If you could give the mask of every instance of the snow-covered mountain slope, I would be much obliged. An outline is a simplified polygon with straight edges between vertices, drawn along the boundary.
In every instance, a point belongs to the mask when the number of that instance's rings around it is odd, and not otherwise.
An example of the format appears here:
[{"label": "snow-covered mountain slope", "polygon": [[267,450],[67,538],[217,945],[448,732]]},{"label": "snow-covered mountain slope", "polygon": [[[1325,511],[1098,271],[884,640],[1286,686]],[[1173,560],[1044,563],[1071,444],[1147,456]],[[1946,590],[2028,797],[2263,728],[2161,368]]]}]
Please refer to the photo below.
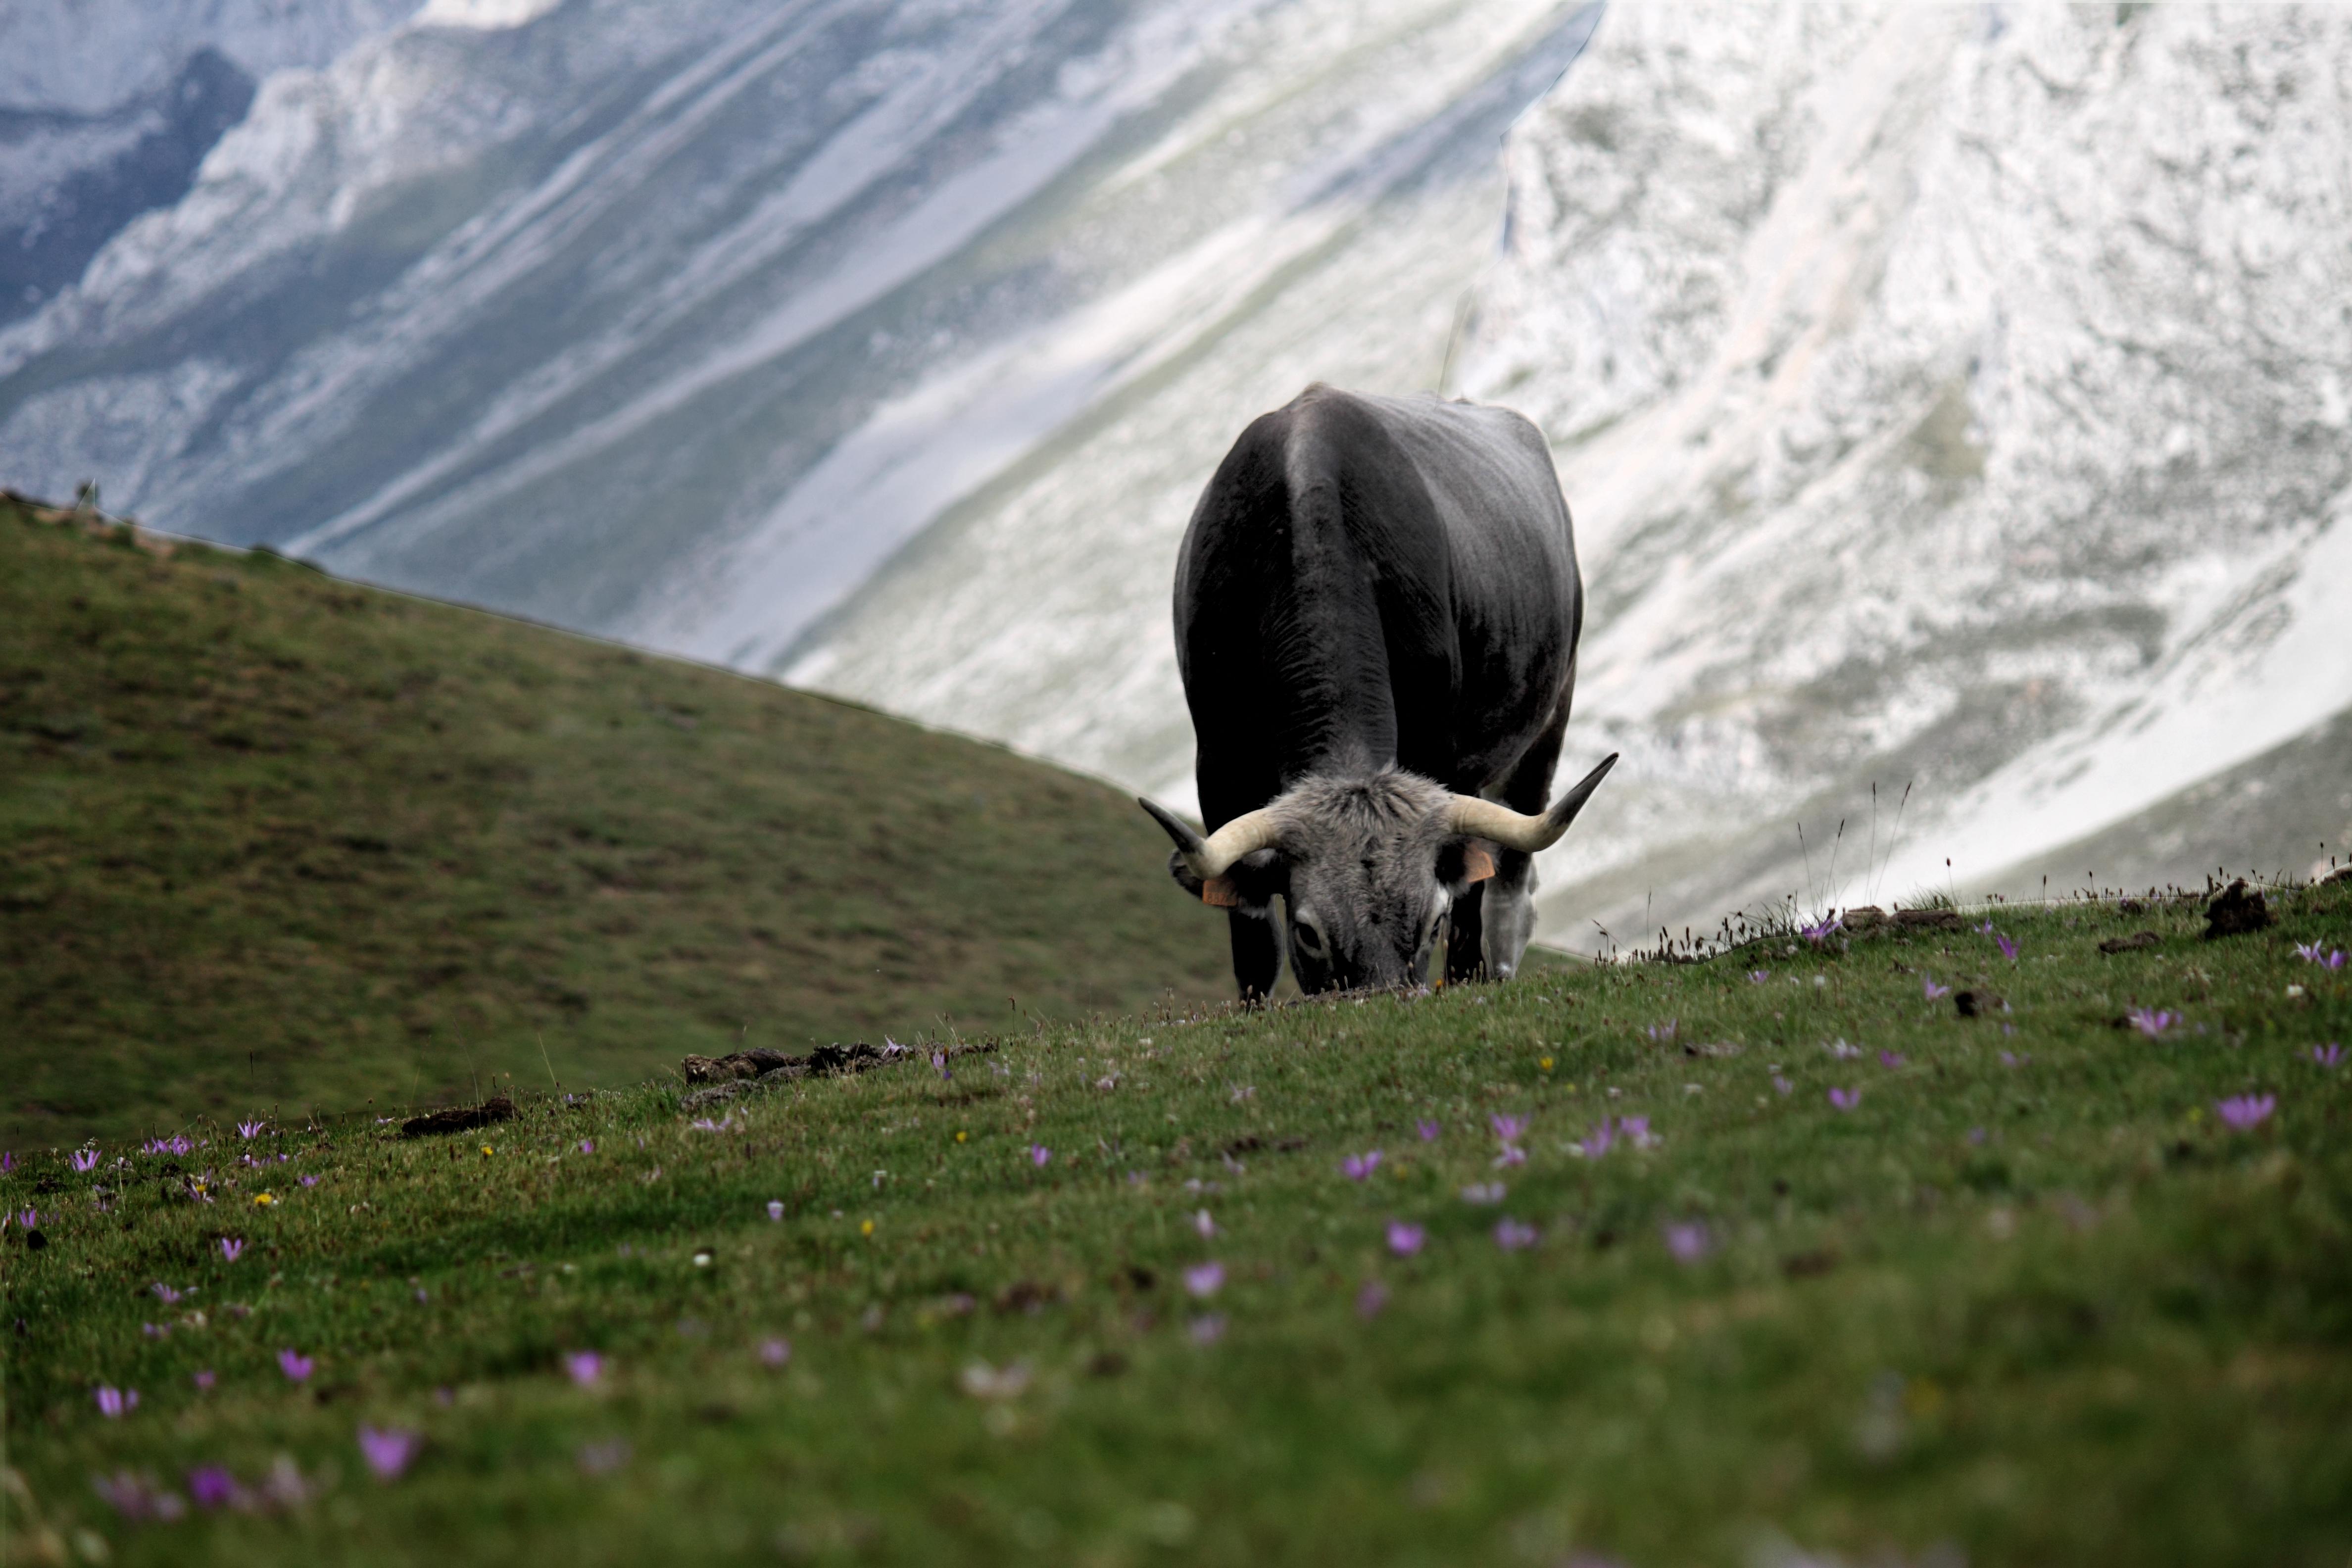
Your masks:
[{"label": "snow-covered mountain slope", "polygon": [[[1597,918],[1625,935],[1791,891],[1825,901],[1948,885],[2001,884],[2004,868],[2093,834],[2321,725],[2352,697],[2352,13],[2327,8],[1634,5],[1614,6],[1577,72],[1513,140],[1511,236],[1470,328],[1463,388],[1523,407],[1553,435],[1594,592],[1570,766],[1617,747],[1628,760],[1549,869],[1555,931]],[[1854,841],[1872,780],[1887,798],[1916,781],[1900,845],[1859,879]],[[1820,851],[1843,816],[1850,829],[1833,887]],[[2182,875],[2237,849],[2184,839]]]},{"label": "snow-covered mountain slope", "polygon": [[95,260],[80,285],[0,338],[0,446],[25,483],[63,492],[86,475],[153,523],[285,543],[340,570],[760,668],[936,516],[1118,389],[1170,372],[1261,291],[1318,264],[1332,240],[1471,140],[1487,142],[1559,73],[1581,33],[1559,0],[1035,0],[982,5],[922,0],[579,0],[519,26],[458,34],[436,16],[360,44],[323,72],[277,75],[177,207],[139,221]]},{"label": "snow-covered mountain slope", "polygon": [[364,37],[388,31],[417,11],[419,0],[11,0],[0,8],[0,108],[105,114],[180,72],[188,58],[208,49],[221,55],[255,80],[279,69],[321,68]]}]

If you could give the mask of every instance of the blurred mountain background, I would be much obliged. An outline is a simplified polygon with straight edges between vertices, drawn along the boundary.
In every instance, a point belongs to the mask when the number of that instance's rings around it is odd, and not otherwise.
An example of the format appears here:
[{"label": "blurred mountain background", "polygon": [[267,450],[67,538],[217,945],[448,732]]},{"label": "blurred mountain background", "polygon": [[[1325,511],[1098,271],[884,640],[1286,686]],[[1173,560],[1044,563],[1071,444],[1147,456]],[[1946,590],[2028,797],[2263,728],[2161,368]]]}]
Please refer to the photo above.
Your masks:
[{"label": "blurred mountain background", "polygon": [[17,0],[1,31],[0,257],[0,483],[65,495],[85,479],[152,525],[300,553],[339,573],[585,629],[846,696],[1189,803],[1190,740],[1167,624],[1172,558],[1194,495],[1240,426],[1315,379],[1373,391],[1436,389],[1521,408],[1553,439],[1592,595],[1568,769],[1615,748],[1628,760],[1545,868],[1544,940],[1584,949],[1749,908],[2197,878],[2217,863],[2302,872],[2352,833],[2352,13],[2294,6],[1669,5],[1343,0],[435,0],[420,11],[356,0]]}]

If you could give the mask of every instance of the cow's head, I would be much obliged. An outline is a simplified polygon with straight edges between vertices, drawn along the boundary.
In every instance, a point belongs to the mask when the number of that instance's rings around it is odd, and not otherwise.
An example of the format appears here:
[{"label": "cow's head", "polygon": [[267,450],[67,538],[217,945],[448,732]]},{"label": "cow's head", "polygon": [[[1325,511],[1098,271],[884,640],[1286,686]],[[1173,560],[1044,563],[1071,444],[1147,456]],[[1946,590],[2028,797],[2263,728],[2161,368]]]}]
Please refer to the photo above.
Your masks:
[{"label": "cow's head", "polygon": [[1556,844],[1616,759],[1612,754],[1545,813],[1528,816],[1479,797],[1457,795],[1424,776],[1392,769],[1356,777],[1310,776],[1262,808],[1237,816],[1206,837],[1149,800],[1139,802],[1175,841],[1170,869],[1179,884],[1205,901],[1270,919],[1277,896],[1287,908],[1287,947],[1295,977],[1305,992],[1423,984],[1433,943],[1450,906],[1467,888],[1495,874],[1496,847],[1530,854]]}]

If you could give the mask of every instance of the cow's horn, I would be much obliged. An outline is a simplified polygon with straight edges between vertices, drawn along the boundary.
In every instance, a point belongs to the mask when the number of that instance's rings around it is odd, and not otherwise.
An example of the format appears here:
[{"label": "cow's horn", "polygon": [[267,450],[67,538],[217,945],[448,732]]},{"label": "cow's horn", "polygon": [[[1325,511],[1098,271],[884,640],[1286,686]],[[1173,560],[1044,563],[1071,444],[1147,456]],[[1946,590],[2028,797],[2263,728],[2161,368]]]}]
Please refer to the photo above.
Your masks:
[{"label": "cow's horn", "polygon": [[1619,758],[1612,752],[1543,814],[1528,815],[1476,796],[1453,795],[1448,825],[1453,833],[1493,840],[1507,848],[1530,854],[1549,847],[1563,837],[1585,803]]},{"label": "cow's horn", "polygon": [[1222,875],[1242,858],[1277,841],[1277,826],[1273,814],[1263,808],[1234,817],[1205,839],[1187,824],[1149,799],[1139,798],[1139,804],[1167,831],[1192,871],[1205,882]]}]

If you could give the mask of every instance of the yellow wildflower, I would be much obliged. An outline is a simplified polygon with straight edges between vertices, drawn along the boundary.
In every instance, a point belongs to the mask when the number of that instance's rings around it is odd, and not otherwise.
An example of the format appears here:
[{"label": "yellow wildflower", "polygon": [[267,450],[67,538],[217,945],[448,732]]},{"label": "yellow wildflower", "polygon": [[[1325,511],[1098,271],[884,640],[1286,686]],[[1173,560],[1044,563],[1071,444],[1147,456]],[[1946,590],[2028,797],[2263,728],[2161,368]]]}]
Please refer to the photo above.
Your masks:
[{"label": "yellow wildflower", "polygon": [[268,1192],[263,1192],[256,1194],[253,1201],[258,1206],[268,1206],[274,1204],[275,1200],[273,1194]]},{"label": "yellow wildflower", "polygon": [[861,1222],[860,1231],[862,1236],[870,1237],[875,1231],[875,1222],[869,1218]]}]

